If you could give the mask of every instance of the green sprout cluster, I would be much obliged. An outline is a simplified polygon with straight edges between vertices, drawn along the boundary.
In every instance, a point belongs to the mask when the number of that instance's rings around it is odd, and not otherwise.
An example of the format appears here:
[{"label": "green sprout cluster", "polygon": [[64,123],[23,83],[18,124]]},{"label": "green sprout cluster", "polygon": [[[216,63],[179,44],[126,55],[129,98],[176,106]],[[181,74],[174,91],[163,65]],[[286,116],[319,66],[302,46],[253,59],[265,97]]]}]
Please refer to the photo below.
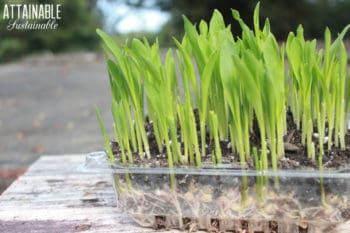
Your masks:
[{"label": "green sprout cluster", "polygon": [[[167,50],[166,57],[162,59],[158,42],[151,44],[146,40],[134,39],[122,46],[117,45],[114,40],[101,30],[96,31],[103,38],[112,95],[112,108],[115,138],[120,148],[123,163],[133,163],[133,153],[138,153],[141,160],[151,157],[146,128],[147,121],[152,122],[153,130],[159,153],[166,152],[170,169],[176,164],[182,164],[201,167],[202,160],[206,155],[206,145],[212,141],[215,146],[212,152],[212,162],[222,163],[221,141],[230,141],[233,153],[238,153],[242,165],[252,156],[257,170],[267,170],[271,163],[272,169],[277,169],[278,160],[284,156],[284,143],[283,138],[287,132],[287,110],[291,110],[295,123],[302,131],[302,143],[307,147],[308,156],[315,161],[315,146],[312,139],[316,131],[319,139],[320,161],[324,152],[324,137],[328,137],[328,150],[334,144],[344,149],[347,117],[349,110],[349,86],[347,66],[347,54],[342,40],[349,26],[331,43],[330,30],[325,30],[325,50],[317,50],[315,40],[309,41],[304,39],[302,26],[299,27],[296,34],[290,33],[286,44],[279,45],[270,28],[269,19],[265,21],[261,29],[259,19],[259,3],[254,12],[254,29],[249,28],[240,17],[239,12],[232,10],[233,17],[242,27],[242,36],[236,37],[232,34],[230,25],[226,26],[220,11],[214,11],[210,22],[201,21],[198,26],[193,24],[184,16],[185,34],[181,41],[174,39],[176,48]],[[253,131],[254,125],[258,126],[260,145],[258,149],[251,145],[250,137]],[[114,159],[100,115],[97,111],[110,159]],[[198,121],[195,112],[195,108],[198,114]]]},{"label": "green sprout cluster", "polygon": [[[347,65],[348,61],[346,49],[342,40],[350,26],[349,24],[339,35],[335,41],[331,44],[331,34],[328,28],[325,31],[324,46],[324,50],[317,50],[316,45],[316,40],[308,41],[304,39],[302,26],[298,27],[297,34],[290,33],[286,43],[286,51],[290,68],[289,91],[288,90],[290,107],[298,129],[302,127],[302,143],[307,145],[308,155],[312,160],[315,160],[315,146],[312,140],[315,126],[317,128],[319,149],[319,158],[321,162],[324,151],[323,145],[325,137],[327,137],[327,149],[330,150],[333,144],[337,147],[345,150],[345,141],[347,114],[349,111],[349,94],[349,82],[347,79]],[[326,123],[328,126],[328,134],[326,135]]]}]

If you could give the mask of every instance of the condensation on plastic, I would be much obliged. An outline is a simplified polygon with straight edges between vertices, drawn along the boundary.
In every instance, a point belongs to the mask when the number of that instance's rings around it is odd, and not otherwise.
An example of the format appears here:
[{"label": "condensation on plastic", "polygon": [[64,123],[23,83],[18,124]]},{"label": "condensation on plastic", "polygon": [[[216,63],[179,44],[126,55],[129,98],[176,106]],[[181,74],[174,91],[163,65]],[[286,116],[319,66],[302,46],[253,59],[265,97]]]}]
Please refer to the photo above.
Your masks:
[{"label": "condensation on plastic", "polygon": [[[146,227],[160,227],[184,229],[202,229],[212,231],[243,232],[248,229],[250,233],[272,233],[273,229],[283,233],[344,233],[350,233],[350,169],[345,167],[338,170],[289,170],[267,171],[241,170],[239,165],[228,164],[217,166],[206,164],[203,168],[183,167],[171,169],[140,166],[125,166],[121,164],[109,162],[104,152],[94,152],[87,155],[85,163],[79,170],[92,173],[105,173],[112,174],[119,207],[126,212],[139,224]],[[258,179],[266,184],[262,186],[257,184]],[[171,176],[175,180],[171,186]]]}]

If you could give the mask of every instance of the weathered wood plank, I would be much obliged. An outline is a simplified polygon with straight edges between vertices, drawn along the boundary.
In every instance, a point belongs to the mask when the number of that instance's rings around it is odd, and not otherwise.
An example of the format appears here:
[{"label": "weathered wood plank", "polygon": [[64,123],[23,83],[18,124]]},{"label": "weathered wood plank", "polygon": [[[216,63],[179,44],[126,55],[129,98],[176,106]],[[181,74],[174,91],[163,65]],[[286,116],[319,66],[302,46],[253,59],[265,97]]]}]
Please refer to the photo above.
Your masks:
[{"label": "weathered wood plank", "polygon": [[[121,232],[131,233],[156,232],[161,233],[160,231],[156,231],[139,227],[125,214],[120,211],[117,207],[117,203],[111,182],[111,178],[109,174],[95,174],[83,173],[76,168],[84,162],[85,155],[62,155],[58,156],[43,156],[29,168],[27,172],[13,183],[0,197],[0,232],[4,232],[8,233],[15,232],[33,232],[38,233],[45,232],[81,232],[98,233]],[[172,230],[167,232],[180,232]]]}]

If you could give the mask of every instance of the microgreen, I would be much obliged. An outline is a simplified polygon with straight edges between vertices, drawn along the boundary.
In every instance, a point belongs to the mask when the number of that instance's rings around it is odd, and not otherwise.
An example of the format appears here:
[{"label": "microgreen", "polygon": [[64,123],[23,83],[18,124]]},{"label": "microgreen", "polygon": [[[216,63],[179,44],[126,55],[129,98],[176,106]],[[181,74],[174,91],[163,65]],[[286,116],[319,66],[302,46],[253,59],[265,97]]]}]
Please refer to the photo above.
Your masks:
[{"label": "microgreen", "polygon": [[[212,155],[212,161],[216,164],[222,163],[224,156],[221,145],[230,141],[233,153],[238,156],[242,165],[249,160],[252,154],[256,170],[277,169],[278,160],[284,156],[284,138],[287,132],[287,110],[290,109],[297,129],[301,129],[302,142],[307,148],[307,154],[311,160],[315,160],[317,147],[321,167],[324,150],[324,140],[328,137],[328,150],[334,145],[345,149],[346,120],[350,107],[350,97],[346,50],[342,40],[350,26],[346,27],[332,43],[329,29],[325,30],[325,50],[318,50],[316,40],[305,40],[302,26],[298,27],[296,34],[290,33],[285,44],[279,45],[270,28],[269,19],[260,28],[259,7],[258,3],[254,12],[252,29],[244,22],[237,11],[232,10],[233,19],[237,21],[242,29],[242,33],[239,37],[232,34],[230,25],[226,25],[220,12],[215,10],[210,22],[200,21],[199,25],[193,24],[184,16],[185,34],[181,40],[174,39],[175,49],[168,49],[165,59],[161,59],[158,41],[152,44],[145,40],[134,39],[121,46],[117,45],[112,38],[100,30],[96,30],[104,42],[112,95],[112,108],[115,138],[119,146],[122,163],[133,163],[132,152],[138,152],[141,159],[151,158],[148,134],[154,135],[159,154],[166,153],[169,168],[182,164],[201,167],[203,158]],[[102,131],[110,160],[114,159],[99,111],[97,115]],[[257,180],[259,193],[266,182],[265,177],[259,176]],[[258,142],[251,143],[251,135],[259,136]],[[318,143],[314,139],[316,131],[318,135]],[[213,150],[208,152],[208,145],[212,145]],[[171,181],[174,188],[174,176]],[[244,193],[247,188],[242,186]]]}]

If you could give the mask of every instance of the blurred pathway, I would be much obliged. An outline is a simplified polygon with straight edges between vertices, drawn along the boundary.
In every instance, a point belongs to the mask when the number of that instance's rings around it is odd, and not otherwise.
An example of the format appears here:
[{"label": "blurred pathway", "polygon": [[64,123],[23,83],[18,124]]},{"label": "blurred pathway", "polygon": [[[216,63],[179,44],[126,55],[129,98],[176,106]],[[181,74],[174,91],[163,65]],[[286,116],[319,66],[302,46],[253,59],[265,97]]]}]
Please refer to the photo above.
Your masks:
[{"label": "blurred pathway", "polygon": [[54,56],[49,54],[29,58],[15,63],[0,65],[0,194],[6,184],[12,181],[16,175],[21,174],[27,166],[43,154],[82,153],[101,149],[104,145],[95,115],[94,105],[99,107],[107,126],[111,126],[111,115],[109,111],[110,99],[109,85],[103,57],[93,53],[76,53]]}]

